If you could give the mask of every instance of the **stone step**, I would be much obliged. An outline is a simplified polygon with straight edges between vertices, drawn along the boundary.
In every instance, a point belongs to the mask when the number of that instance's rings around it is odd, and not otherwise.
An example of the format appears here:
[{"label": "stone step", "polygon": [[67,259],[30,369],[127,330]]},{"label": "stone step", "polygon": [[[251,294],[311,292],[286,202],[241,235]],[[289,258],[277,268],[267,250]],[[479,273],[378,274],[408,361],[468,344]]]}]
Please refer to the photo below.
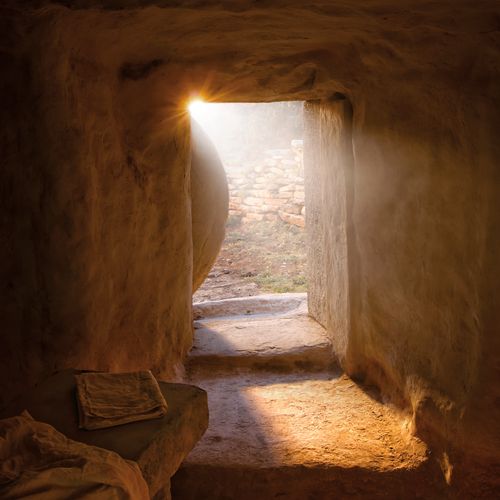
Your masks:
[{"label": "stone step", "polygon": [[189,373],[204,370],[210,373],[219,372],[232,372],[236,369],[249,369],[273,371],[295,371],[299,370],[316,371],[326,370],[335,365],[330,342],[322,326],[304,314],[289,317],[281,316],[249,317],[237,321],[227,318],[201,320],[195,322],[195,340],[186,366]]},{"label": "stone step", "polygon": [[433,498],[441,489],[442,476],[436,463],[430,460],[425,444],[411,435],[409,417],[384,404],[375,390],[357,384],[335,367],[330,343],[325,330],[308,315],[305,293],[287,297],[273,296],[238,299],[200,304],[195,307],[196,321],[195,341],[187,366],[188,381],[205,389],[208,394],[210,421],[207,432],[183,463],[172,482],[173,500],[215,499],[262,500],[280,498],[289,500],[349,498]]},{"label": "stone step", "polygon": [[200,302],[193,304],[193,315],[195,320],[204,319],[223,319],[234,320],[254,318],[260,318],[264,315],[277,316],[275,315],[286,316],[300,314],[307,314],[307,293],[283,293],[281,294],[264,294],[248,297],[241,297],[221,300]]},{"label": "stone step", "polygon": [[322,373],[282,374],[256,373],[219,377],[194,378],[190,380],[208,391],[210,419],[208,431],[186,459],[172,481],[173,500],[212,499],[264,500],[278,498],[288,499],[381,498],[436,498],[443,485],[438,466],[430,460],[425,443],[410,435],[408,417],[383,404],[375,390],[358,385],[343,374]]},{"label": "stone step", "polygon": [[232,373],[236,370],[295,371],[318,371],[330,369],[334,364],[330,342],[323,327],[307,315],[307,295],[303,293],[290,293],[288,294],[272,294],[199,303],[194,305],[195,329],[194,344],[186,364],[187,371],[191,374],[205,372],[211,375],[215,373]]}]

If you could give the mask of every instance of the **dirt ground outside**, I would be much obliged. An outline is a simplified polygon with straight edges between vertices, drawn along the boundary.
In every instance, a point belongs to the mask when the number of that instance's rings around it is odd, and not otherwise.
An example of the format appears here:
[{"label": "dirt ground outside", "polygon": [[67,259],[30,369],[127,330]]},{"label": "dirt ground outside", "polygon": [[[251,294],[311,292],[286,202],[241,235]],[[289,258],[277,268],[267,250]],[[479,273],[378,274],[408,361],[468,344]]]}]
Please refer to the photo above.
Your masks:
[{"label": "dirt ground outside", "polygon": [[206,280],[193,296],[193,302],[250,296],[266,293],[306,292],[307,288],[306,283],[306,254],[304,229],[288,224],[280,220],[275,222],[261,221],[241,223],[240,218],[230,217],[227,224],[225,240],[218,258]]}]

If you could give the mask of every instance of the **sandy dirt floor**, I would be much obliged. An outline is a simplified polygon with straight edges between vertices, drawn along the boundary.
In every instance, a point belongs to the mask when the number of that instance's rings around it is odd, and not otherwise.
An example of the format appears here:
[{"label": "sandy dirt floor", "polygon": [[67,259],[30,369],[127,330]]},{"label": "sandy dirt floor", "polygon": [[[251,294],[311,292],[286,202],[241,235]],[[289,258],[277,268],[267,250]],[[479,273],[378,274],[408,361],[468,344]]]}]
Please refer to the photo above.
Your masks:
[{"label": "sandy dirt floor", "polygon": [[209,300],[217,300],[234,297],[242,297],[268,293],[306,292],[306,253],[304,229],[280,221],[274,222],[258,222],[242,224],[236,219],[230,219],[227,224],[225,241],[218,258],[206,280],[193,296],[193,302],[199,302]]},{"label": "sandy dirt floor", "polygon": [[[429,498],[442,498],[438,466],[430,460],[426,444],[410,434],[410,417],[384,402],[376,389],[356,382],[345,375],[335,364],[328,337],[323,328],[308,316],[305,294],[265,296],[231,300],[196,306],[198,319],[195,323],[195,341],[186,368],[187,381],[208,391],[210,419],[208,430],[186,459],[172,481],[173,498],[227,500],[281,499],[298,500]],[[414,494],[417,486],[421,494]]]}]

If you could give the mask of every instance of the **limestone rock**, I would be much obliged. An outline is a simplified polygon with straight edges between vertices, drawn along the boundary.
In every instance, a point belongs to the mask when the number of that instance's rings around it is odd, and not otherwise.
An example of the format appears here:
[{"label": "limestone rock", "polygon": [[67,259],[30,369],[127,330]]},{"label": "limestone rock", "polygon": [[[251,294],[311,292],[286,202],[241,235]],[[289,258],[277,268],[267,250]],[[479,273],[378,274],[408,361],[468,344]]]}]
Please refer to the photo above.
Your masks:
[{"label": "limestone rock", "polygon": [[305,227],[305,223],[304,218],[303,216],[294,214],[288,213],[282,210],[281,210],[277,213],[279,213],[279,217],[285,222],[295,225],[299,227]]},{"label": "limestone rock", "polygon": [[413,413],[415,430],[436,444],[452,484],[485,477],[498,461],[497,428],[500,419],[498,374],[500,290],[499,171],[499,79],[498,0],[445,1],[385,0],[286,2],[164,2],[140,0],[25,1],[2,1],[1,91],[2,215],[0,222],[1,394],[4,401],[55,369],[66,366],[120,370],[147,367],[172,378],[192,341],[191,306],[193,276],[189,130],[186,103],[191,94],[203,93],[208,100],[239,101],[308,100],[308,131],[304,139],[307,221],[315,266],[311,304],[312,313],[325,322],[338,355],[347,371],[379,385],[386,395]]},{"label": "limestone rock", "polygon": [[193,293],[199,287],[208,274],[216,259],[225,236],[225,224],[228,214],[228,200],[229,196],[225,172],[216,150],[209,138],[194,119],[192,125],[191,199],[192,209],[193,253]]}]

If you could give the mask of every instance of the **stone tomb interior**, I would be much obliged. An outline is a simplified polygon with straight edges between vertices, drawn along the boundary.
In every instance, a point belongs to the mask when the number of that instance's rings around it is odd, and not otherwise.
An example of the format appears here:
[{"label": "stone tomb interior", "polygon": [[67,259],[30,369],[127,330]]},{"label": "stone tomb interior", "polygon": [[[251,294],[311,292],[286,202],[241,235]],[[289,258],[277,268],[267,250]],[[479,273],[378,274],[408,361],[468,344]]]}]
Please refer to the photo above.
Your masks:
[{"label": "stone tomb interior", "polygon": [[[0,83],[5,102],[0,111],[2,159],[0,403],[0,496],[7,498],[98,498],[213,499],[268,498],[497,498],[500,494],[499,420],[500,222],[499,128],[500,80],[500,8],[497,1],[458,2],[447,0],[273,1],[26,0],[5,0],[1,7]],[[198,94],[213,102],[304,101],[304,157],[308,276],[308,294],[262,295],[192,305],[192,296],[208,275],[223,241],[229,201],[226,177],[211,143],[190,121],[186,106]],[[98,430],[79,429],[75,376],[93,372],[138,372],[151,371],[168,406],[162,417]]]}]

